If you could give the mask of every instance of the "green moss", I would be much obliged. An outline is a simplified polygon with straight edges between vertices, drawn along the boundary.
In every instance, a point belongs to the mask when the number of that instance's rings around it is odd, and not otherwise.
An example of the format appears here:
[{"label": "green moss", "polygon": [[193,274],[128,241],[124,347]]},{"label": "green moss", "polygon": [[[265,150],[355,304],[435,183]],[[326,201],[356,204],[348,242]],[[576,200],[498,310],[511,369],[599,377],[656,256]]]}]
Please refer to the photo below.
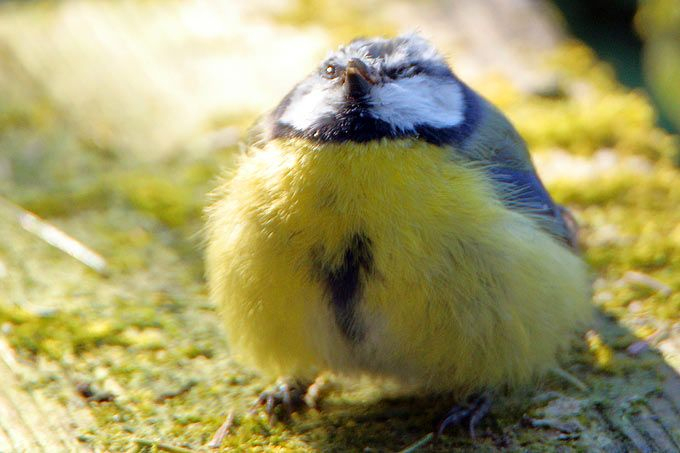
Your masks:
[{"label": "green moss", "polygon": [[105,320],[92,320],[85,317],[81,313],[67,312],[57,312],[41,314],[34,314],[17,307],[0,306],[0,322],[9,323],[8,336],[11,345],[20,352],[33,356],[42,354],[54,360],[59,360],[67,355],[79,354],[99,347],[106,344],[111,345],[126,345],[125,340],[117,335],[122,331],[117,321]]},{"label": "green moss", "polygon": [[176,227],[185,224],[192,218],[201,218],[201,206],[183,186],[176,181],[169,180],[166,176],[156,176],[145,173],[137,175],[131,175],[122,178],[118,181],[120,189],[134,207],[153,216],[169,226]]},{"label": "green moss", "polygon": [[[86,405],[96,424],[81,433],[82,441],[100,450],[123,451],[135,447],[134,438],[200,449],[233,409],[237,421],[223,448],[239,451],[374,451],[395,450],[414,443],[432,429],[454,401],[443,397],[392,397],[393,389],[384,383],[342,382],[342,393],[332,392],[320,409],[294,415],[289,423],[271,426],[261,414],[247,415],[252,402],[269,383],[231,361],[217,315],[207,298],[202,273],[200,241],[201,212],[221,163],[229,165],[237,147],[231,144],[212,153],[186,145],[172,157],[150,161],[121,145],[125,140],[94,140],[60,114],[36,82],[8,64],[14,56],[0,54],[0,147],[0,170],[9,168],[0,184],[4,196],[43,216],[105,256],[112,270],[107,280],[87,271],[76,261],[23,231],[12,219],[0,223],[2,232],[0,274],[0,323],[4,337],[19,354],[30,359],[37,375],[29,384],[71,407]],[[562,366],[589,387],[587,394],[557,377],[546,378],[538,388],[499,395],[492,411],[498,425],[486,421],[482,428],[495,434],[473,443],[462,429],[449,431],[430,451],[471,450],[494,451],[507,443],[520,450],[553,451],[559,448],[583,449],[579,439],[561,439],[550,429],[530,429],[520,423],[524,413],[539,417],[547,404],[531,397],[554,393],[583,402],[584,410],[573,417],[586,427],[599,424],[591,408],[604,401],[604,412],[615,418],[626,414],[613,401],[632,392],[643,396],[658,390],[663,359],[652,351],[633,357],[625,349],[637,340],[659,334],[660,326],[680,321],[680,176],[670,159],[676,140],[655,127],[655,115],[644,93],[626,91],[617,84],[611,70],[582,45],[571,42],[556,52],[550,66],[558,69],[557,96],[527,95],[500,76],[481,81],[475,86],[508,113],[537,154],[556,147],[589,159],[601,148],[614,148],[616,157],[640,157],[640,168],[616,164],[587,180],[566,177],[550,181],[549,189],[561,203],[569,204],[581,222],[585,254],[598,278],[595,301],[604,312],[631,326],[627,331],[610,321],[600,321],[588,341],[576,340],[575,348],[561,358]],[[360,34],[393,33],[392,25],[373,4],[301,1],[274,15],[278,23],[309,31],[321,26],[338,43]],[[84,402],[63,375],[76,376],[116,395],[114,402]],[[232,127],[243,132],[256,115],[248,113],[218,116],[205,127],[206,131]],[[629,270],[641,272],[671,288],[670,295],[624,278]],[[194,382],[187,391],[178,392],[187,382]]]},{"label": "green moss", "polygon": [[340,43],[349,41],[357,37],[368,34],[373,35],[394,35],[397,31],[393,24],[383,18],[378,2],[373,1],[355,2],[339,2],[328,0],[295,0],[290,7],[273,14],[273,18],[279,23],[291,25],[297,27],[311,27],[323,24],[324,29]]},{"label": "green moss", "polygon": [[46,193],[44,189],[32,188],[23,192],[17,201],[22,207],[43,217],[63,217],[86,209],[97,209],[111,201],[111,192],[105,181],[101,180],[96,182],[87,182],[71,186],[65,185]]},{"label": "green moss", "polygon": [[509,115],[533,150],[560,147],[577,154],[589,155],[602,148],[616,148],[617,152],[649,156],[656,159],[661,156],[669,157],[674,155],[678,147],[676,139],[655,127],[656,115],[647,96],[641,92],[626,90],[616,83],[612,68],[598,60],[592,51],[580,43],[572,42],[555,51],[548,66],[558,74],[558,85],[563,95],[558,97],[548,97],[538,94],[528,97],[507,86],[507,82],[490,79],[488,88],[481,84],[478,88],[486,94]]}]

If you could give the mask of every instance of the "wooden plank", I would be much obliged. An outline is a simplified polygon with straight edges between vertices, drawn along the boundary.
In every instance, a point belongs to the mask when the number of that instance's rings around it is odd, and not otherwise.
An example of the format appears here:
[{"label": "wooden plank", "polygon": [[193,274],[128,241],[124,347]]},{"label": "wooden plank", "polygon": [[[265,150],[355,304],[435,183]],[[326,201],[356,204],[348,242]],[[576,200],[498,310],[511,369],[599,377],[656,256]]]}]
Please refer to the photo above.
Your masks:
[{"label": "wooden plank", "polygon": [[77,432],[72,426],[78,427],[89,420],[74,420],[61,404],[44,396],[40,390],[28,390],[23,386],[22,377],[31,375],[33,372],[28,365],[21,364],[15,357],[11,348],[4,339],[0,339],[0,382],[4,383],[0,389],[0,451],[60,453],[65,452],[88,452],[92,450],[76,440]]}]

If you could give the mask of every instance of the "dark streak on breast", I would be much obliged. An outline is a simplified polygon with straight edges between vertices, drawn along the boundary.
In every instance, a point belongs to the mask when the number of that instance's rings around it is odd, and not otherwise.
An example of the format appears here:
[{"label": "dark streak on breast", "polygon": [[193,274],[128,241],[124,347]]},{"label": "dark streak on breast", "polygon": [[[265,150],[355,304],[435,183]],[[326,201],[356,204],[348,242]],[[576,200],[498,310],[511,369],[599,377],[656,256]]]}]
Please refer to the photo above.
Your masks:
[{"label": "dark streak on breast", "polygon": [[355,234],[349,241],[344,253],[341,264],[335,268],[321,267],[321,276],[331,299],[332,307],[337,324],[344,335],[352,342],[359,342],[364,336],[360,321],[357,317],[357,306],[361,298],[362,275],[367,277],[373,273],[373,258],[371,248],[371,241],[362,234]]}]

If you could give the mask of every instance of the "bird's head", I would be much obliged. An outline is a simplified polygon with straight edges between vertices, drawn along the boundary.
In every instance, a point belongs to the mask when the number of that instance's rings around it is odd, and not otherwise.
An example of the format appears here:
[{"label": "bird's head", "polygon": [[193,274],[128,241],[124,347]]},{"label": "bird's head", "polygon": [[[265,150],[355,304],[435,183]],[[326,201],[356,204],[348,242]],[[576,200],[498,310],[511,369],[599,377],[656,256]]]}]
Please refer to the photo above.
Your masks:
[{"label": "bird's head", "polygon": [[366,142],[385,138],[422,137],[436,143],[441,135],[455,135],[465,123],[469,99],[469,89],[456,78],[444,59],[428,41],[417,35],[406,35],[391,39],[358,39],[330,54],[317,69],[295,87],[270,115],[270,138],[301,137],[321,142]]}]

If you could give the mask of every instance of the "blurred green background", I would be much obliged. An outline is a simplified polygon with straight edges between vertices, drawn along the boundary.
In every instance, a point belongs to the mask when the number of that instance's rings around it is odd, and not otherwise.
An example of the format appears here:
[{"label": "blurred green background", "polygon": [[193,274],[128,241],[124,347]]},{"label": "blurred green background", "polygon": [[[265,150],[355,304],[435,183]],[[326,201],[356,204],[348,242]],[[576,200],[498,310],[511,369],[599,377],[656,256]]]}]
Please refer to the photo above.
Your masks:
[{"label": "blurred green background", "polygon": [[[658,367],[680,370],[680,188],[677,132],[680,121],[680,2],[672,0],[613,2],[506,0],[392,2],[376,0],[136,1],[73,0],[69,1],[0,2],[0,380],[0,451],[127,451],[155,441],[200,451],[231,409],[237,410],[236,427],[223,448],[271,450],[391,451],[406,447],[427,433],[447,408],[447,401],[403,397],[386,383],[344,382],[344,392],[332,392],[325,408],[295,417],[292,424],[271,426],[261,417],[246,415],[250,402],[270,383],[231,361],[215,309],[206,297],[202,259],[202,211],[221,175],[232,167],[249,125],[319,63],[327,51],[359,35],[392,35],[417,28],[446,54],[456,74],[504,110],[530,145],[539,173],[557,200],[569,206],[581,224],[583,253],[594,271],[594,303],[605,315],[563,360],[563,368],[590,390],[549,377],[528,396],[500,398],[478,444],[454,430],[435,449],[467,448],[539,450],[603,448],[621,452],[636,445],[628,429],[615,424],[624,417],[643,431],[665,384]],[[579,427],[576,434],[532,427],[521,417],[550,418]]]},{"label": "blurred green background", "polygon": [[576,37],[583,40],[594,49],[601,58],[613,65],[619,81],[632,88],[643,87],[650,92],[660,111],[659,122],[664,128],[677,133],[680,129],[680,97],[678,86],[680,79],[680,2],[673,0],[648,0],[639,2],[635,0],[620,0],[616,1],[600,0],[555,0],[569,27]]}]

